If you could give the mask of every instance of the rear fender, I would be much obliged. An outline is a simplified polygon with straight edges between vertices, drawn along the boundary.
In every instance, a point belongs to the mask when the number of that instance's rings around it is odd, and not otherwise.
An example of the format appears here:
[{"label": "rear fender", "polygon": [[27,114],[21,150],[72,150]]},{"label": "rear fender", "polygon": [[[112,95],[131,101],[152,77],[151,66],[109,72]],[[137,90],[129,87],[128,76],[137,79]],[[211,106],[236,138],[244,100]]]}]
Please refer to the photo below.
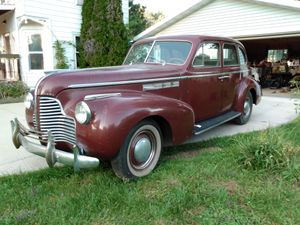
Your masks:
[{"label": "rear fender", "polygon": [[244,103],[248,92],[252,93],[251,94],[253,99],[253,103],[257,105],[260,102],[262,94],[260,85],[254,80],[250,78],[246,77],[244,77],[237,87],[236,92],[235,98],[233,106],[233,110],[239,112],[243,113]]}]

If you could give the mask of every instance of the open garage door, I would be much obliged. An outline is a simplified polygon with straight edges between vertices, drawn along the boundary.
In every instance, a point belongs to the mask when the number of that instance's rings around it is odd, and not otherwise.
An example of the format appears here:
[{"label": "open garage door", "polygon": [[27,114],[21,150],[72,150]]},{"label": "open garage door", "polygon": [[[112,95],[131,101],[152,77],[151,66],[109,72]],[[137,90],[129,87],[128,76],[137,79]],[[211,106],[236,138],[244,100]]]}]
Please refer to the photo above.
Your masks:
[{"label": "open garage door", "polygon": [[[300,35],[295,37],[278,37],[262,39],[255,39],[241,40],[247,51],[249,61],[251,65],[259,75],[261,83],[263,87],[273,87],[278,88],[286,86],[290,86],[290,80],[295,79],[300,82]],[[265,62],[264,59],[268,59]]]},{"label": "open garage door", "polygon": [[241,40],[247,51],[249,61],[252,63],[255,61],[259,61],[267,57],[268,55],[268,51],[271,50],[275,49],[279,50],[282,49],[282,50],[286,49],[287,51],[287,57],[290,58],[295,58],[299,59],[300,57],[300,33],[298,37],[275,38],[262,39],[250,40]]}]

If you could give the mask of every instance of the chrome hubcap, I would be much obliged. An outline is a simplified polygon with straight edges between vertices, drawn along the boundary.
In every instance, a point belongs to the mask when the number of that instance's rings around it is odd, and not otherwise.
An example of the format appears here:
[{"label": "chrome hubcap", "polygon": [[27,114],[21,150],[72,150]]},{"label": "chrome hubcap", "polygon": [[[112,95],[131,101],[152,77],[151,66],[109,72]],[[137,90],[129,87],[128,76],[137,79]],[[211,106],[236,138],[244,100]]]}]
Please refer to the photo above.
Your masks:
[{"label": "chrome hubcap", "polygon": [[151,153],[151,144],[150,140],[146,138],[141,138],[136,144],[134,148],[134,157],[137,162],[142,163],[146,162],[149,158]]}]

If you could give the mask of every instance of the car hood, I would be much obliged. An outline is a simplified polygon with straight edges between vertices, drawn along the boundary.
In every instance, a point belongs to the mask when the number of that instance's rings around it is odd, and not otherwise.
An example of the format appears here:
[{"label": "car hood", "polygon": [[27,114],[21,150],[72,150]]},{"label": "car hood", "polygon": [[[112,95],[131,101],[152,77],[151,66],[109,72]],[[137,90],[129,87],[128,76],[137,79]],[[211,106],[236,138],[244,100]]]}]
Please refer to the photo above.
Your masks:
[{"label": "car hood", "polygon": [[66,89],[71,88],[89,87],[89,85],[94,84],[99,84],[100,87],[102,83],[106,86],[111,84],[116,85],[116,82],[120,82],[120,84],[126,84],[126,81],[135,81],[153,79],[169,77],[173,76],[177,76],[181,74],[183,70],[180,66],[169,65],[151,64],[141,64],[137,65],[127,65],[107,67],[74,70],[62,71],[51,72],[39,81],[36,88],[36,94],[41,95],[56,96],[60,92]]}]

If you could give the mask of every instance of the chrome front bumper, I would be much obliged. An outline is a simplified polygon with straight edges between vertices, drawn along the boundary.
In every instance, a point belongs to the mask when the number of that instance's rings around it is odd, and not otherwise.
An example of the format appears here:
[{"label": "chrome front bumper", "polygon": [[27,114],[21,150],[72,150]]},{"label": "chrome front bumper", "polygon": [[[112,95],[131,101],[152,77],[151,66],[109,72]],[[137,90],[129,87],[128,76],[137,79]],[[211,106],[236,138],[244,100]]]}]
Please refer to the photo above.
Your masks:
[{"label": "chrome front bumper", "polygon": [[15,118],[15,119],[11,121],[12,135],[12,140],[14,144],[17,149],[22,145],[27,151],[45,158],[49,167],[53,167],[56,162],[61,163],[65,165],[73,166],[75,171],[79,171],[82,168],[94,168],[98,167],[100,163],[99,159],[93,157],[85,156],[79,154],[79,149],[75,144],[73,147],[73,153],[66,152],[55,148],[54,138],[50,131],[48,133],[48,138],[46,147],[40,144],[41,137],[40,139],[42,133],[37,131],[29,130],[26,128]]}]

